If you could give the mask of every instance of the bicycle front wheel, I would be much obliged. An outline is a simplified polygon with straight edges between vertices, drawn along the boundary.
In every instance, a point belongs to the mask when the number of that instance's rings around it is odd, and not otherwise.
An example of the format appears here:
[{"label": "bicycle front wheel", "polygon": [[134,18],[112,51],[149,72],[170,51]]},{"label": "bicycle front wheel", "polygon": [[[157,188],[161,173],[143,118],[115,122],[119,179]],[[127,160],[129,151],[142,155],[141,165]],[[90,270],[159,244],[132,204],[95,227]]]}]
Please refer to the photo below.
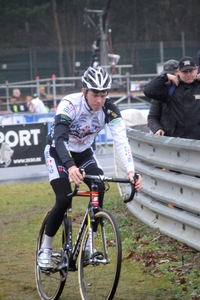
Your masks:
[{"label": "bicycle front wheel", "polygon": [[[43,220],[39,233],[37,241],[36,250],[36,261],[35,270],[36,284],[38,292],[39,295],[42,300],[55,300],[59,299],[64,287],[66,279],[60,271],[54,272],[50,270],[49,271],[41,270],[37,263],[37,256],[42,244],[45,232],[46,223],[49,213],[47,213]],[[63,227],[61,226],[54,238],[53,245],[52,262],[55,267],[60,264],[63,235]]]},{"label": "bicycle front wheel", "polygon": [[94,238],[94,253],[88,261],[87,254],[85,248],[89,235],[89,227],[87,226],[84,232],[82,241],[80,249],[78,265],[78,275],[80,291],[81,296],[83,300],[110,300],[114,297],[117,287],[120,275],[121,267],[121,259],[122,255],[121,244],[121,239],[119,230],[116,222],[114,218],[111,213],[105,210],[101,210],[95,214],[95,220],[98,224],[97,230],[96,234]]}]

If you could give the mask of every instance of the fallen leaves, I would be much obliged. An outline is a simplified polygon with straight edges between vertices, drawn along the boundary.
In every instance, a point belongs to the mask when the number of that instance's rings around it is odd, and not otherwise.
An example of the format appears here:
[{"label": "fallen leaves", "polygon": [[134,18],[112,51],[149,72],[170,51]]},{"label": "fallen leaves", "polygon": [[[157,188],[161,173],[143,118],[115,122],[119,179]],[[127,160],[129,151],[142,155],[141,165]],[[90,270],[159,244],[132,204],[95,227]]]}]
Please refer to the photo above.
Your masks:
[{"label": "fallen leaves", "polygon": [[[187,277],[190,273],[193,266],[197,267],[196,266],[195,262],[199,262],[199,255],[197,251],[182,243],[178,242],[175,240],[159,233],[160,232],[155,231],[153,235],[151,231],[151,236],[148,241],[147,231],[145,235],[137,234],[134,240],[134,250],[130,250],[130,252],[122,260],[128,260],[130,259],[136,262],[140,262],[144,267],[144,273],[148,273],[152,276],[156,278],[160,278],[168,272],[171,283],[182,286],[182,291],[187,292],[188,288],[187,286],[193,284],[188,282],[187,281]],[[195,300],[198,298],[194,298]]]}]

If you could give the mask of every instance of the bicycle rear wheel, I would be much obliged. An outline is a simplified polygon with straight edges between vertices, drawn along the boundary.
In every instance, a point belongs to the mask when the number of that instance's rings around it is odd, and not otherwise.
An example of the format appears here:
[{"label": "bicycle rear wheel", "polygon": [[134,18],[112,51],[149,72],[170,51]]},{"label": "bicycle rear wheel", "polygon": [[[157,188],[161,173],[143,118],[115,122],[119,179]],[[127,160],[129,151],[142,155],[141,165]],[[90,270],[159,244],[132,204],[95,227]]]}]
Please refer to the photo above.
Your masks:
[{"label": "bicycle rear wheel", "polygon": [[99,225],[94,240],[94,247],[96,252],[94,253],[88,262],[86,262],[85,258],[85,246],[88,239],[89,233],[89,227],[87,226],[84,232],[80,250],[78,265],[78,275],[80,291],[81,296],[83,300],[110,300],[114,297],[117,287],[120,275],[121,267],[121,258],[122,254],[121,245],[121,239],[119,230],[116,222],[114,218],[111,213],[105,210],[101,210],[95,214],[95,218]]},{"label": "bicycle rear wheel", "polygon": [[[63,274],[62,271],[58,271],[54,273],[51,271],[47,271],[41,270],[37,263],[37,256],[42,244],[45,232],[46,223],[49,213],[47,213],[43,220],[39,233],[37,241],[36,250],[36,259],[35,270],[36,284],[39,295],[42,300],[58,300],[62,292],[65,284],[66,278]],[[53,249],[52,258],[53,266],[56,268],[60,263],[61,258],[61,254],[63,235],[63,230],[62,225],[56,234],[53,241]]]}]

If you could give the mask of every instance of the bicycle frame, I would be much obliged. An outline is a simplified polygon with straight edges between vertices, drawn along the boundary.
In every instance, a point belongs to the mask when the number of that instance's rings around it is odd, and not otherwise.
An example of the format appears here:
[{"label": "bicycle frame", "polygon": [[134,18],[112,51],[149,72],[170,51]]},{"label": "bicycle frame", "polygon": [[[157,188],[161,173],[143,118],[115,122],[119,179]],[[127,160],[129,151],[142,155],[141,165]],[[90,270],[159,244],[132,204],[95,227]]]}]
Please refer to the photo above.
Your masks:
[{"label": "bicycle frame", "polygon": [[63,250],[66,251],[69,259],[69,263],[68,270],[71,271],[75,271],[77,270],[77,266],[76,262],[79,254],[80,246],[81,243],[84,230],[87,225],[87,221],[86,223],[87,217],[87,210],[86,212],[80,227],[76,240],[74,244],[72,242],[72,210],[70,210],[70,214],[68,210],[66,214],[67,222],[67,228],[64,228],[67,230],[67,234],[66,235],[67,239],[66,243],[63,247]]},{"label": "bicycle frame", "polygon": [[[86,197],[90,198],[89,204],[81,223],[78,233],[73,244],[73,227],[72,206],[67,210],[63,219],[63,226],[57,237],[53,246],[52,257],[52,262],[53,268],[49,269],[40,268],[36,260],[36,280],[37,288],[41,299],[48,300],[58,300],[63,290],[67,276],[68,271],[78,271],[78,277],[80,293],[83,300],[90,299],[95,295],[101,295],[101,300],[112,300],[115,294],[120,276],[122,251],[120,232],[116,221],[111,212],[103,208],[99,207],[98,188],[97,182],[110,182],[129,183],[131,186],[129,196],[122,200],[126,203],[134,199],[135,188],[129,179],[119,178],[111,178],[100,175],[89,175],[84,176],[91,181],[90,191],[79,191],[79,187],[75,185],[74,190],[67,196],[72,198],[75,196]],[[36,259],[44,236],[49,211],[44,218],[38,235],[36,250]],[[60,252],[60,232],[62,236]],[[138,179],[135,176],[135,181]]]},{"label": "bicycle frame", "polygon": [[[64,230],[66,242],[63,246],[63,250],[67,253],[69,259],[69,263],[68,270],[71,271],[75,271],[77,270],[77,266],[76,262],[79,254],[81,242],[85,228],[88,225],[90,229],[90,238],[89,236],[90,244],[90,252],[93,253],[93,248],[92,237],[93,233],[91,228],[91,224],[94,220],[94,213],[95,213],[100,210],[98,198],[98,190],[97,185],[93,183],[90,191],[81,191],[77,190],[76,192],[76,196],[86,197],[90,197],[89,207],[87,209],[81,224],[80,227],[75,243],[73,245],[72,238],[72,208],[70,208],[66,211],[65,218],[67,218],[67,222],[64,222]],[[94,200],[94,196],[95,198],[95,206],[93,206]]]}]

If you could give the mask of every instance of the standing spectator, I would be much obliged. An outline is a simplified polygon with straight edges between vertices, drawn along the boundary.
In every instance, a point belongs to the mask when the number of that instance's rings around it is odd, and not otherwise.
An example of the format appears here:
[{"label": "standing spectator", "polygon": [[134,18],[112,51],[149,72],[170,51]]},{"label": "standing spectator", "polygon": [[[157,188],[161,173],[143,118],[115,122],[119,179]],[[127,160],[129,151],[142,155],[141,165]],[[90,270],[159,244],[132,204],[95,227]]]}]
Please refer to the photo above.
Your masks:
[{"label": "standing spectator", "polygon": [[[155,78],[149,83],[146,86],[144,90],[144,94],[148,97],[168,104],[170,107],[171,131],[170,136],[177,137],[192,139],[200,139],[200,83],[197,79],[198,68],[193,58],[188,56],[184,56],[179,62],[177,71],[177,75],[173,75],[169,73],[165,73],[160,75]],[[169,91],[173,82],[175,84],[175,88],[169,100]]]},{"label": "standing spectator", "polygon": [[200,50],[197,54],[198,62],[198,73],[200,73]]},{"label": "standing spectator", "polygon": [[[170,136],[171,132],[170,115],[169,107],[168,103],[159,101],[152,99],[148,116],[148,126],[152,133],[156,135],[159,135],[164,136],[162,135]],[[163,66],[163,70],[161,74],[165,74],[166,73],[170,74],[175,75],[178,67],[178,61],[176,60],[171,59],[171,60],[166,61]]]},{"label": "standing spectator", "polygon": [[14,98],[19,101],[21,96],[21,92],[20,89],[16,88],[14,89],[13,90],[13,94],[12,92],[13,98]]},{"label": "standing spectator", "polygon": [[47,110],[42,100],[37,97],[37,94],[34,94],[34,98],[30,100],[27,102],[27,106],[30,112],[35,113],[47,113]]},{"label": "standing spectator", "polygon": [[44,100],[42,99],[46,99],[46,95],[45,88],[44,86],[40,86],[39,91],[39,99]]},{"label": "standing spectator", "polygon": [[15,113],[22,112],[28,111],[27,110],[26,103],[23,102],[24,97],[21,97],[21,92],[19,88],[15,88],[14,90],[13,88],[12,94],[12,98],[10,98],[10,110]]}]

